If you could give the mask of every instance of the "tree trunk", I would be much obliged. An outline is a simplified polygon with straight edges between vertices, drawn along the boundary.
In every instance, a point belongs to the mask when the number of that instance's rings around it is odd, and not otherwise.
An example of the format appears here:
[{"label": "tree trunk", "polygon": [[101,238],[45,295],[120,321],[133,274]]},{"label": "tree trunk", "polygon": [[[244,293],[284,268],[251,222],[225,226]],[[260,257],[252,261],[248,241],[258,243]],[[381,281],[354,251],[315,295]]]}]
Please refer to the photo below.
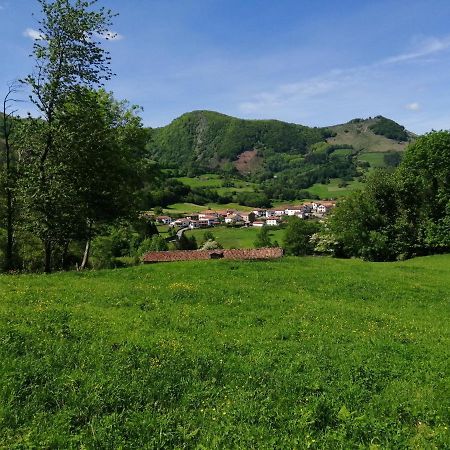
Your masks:
[{"label": "tree trunk", "polygon": [[64,245],[61,257],[61,268],[64,270],[68,269],[67,268],[67,257],[68,253],[69,241],[67,241]]},{"label": "tree trunk", "polygon": [[5,267],[6,271],[12,270],[14,267],[13,262],[13,209],[12,194],[10,190],[11,189],[7,189],[7,238],[5,258]]},{"label": "tree trunk", "polygon": [[92,221],[89,220],[88,223],[89,223],[88,228],[88,234],[84,253],[82,262],[80,267],[79,270],[83,270],[87,267],[89,260],[91,243],[92,235]]},{"label": "tree trunk", "polygon": [[11,186],[12,182],[11,169],[11,153],[10,136],[12,124],[12,120],[10,114],[8,114],[8,102],[10,102],[10,95],[15,92],[13,84],[8,88],[8,92],[3,102],[3,133],[5,141],[5,149],[6,169],[5,173],[6,193],[6,215],[7,237],[5,256],[5,270],[8,271],[13,269],[13,241],[14,237],[13,226],[13,196]]},{"label": "tree trunk", "polygon": [[44,244],[45,256],[45,264],[44,269],[45,273],[51,273],[51,268],[52,270],[51,264],[52,250],[52,246],[50,240],[46,240]]}]

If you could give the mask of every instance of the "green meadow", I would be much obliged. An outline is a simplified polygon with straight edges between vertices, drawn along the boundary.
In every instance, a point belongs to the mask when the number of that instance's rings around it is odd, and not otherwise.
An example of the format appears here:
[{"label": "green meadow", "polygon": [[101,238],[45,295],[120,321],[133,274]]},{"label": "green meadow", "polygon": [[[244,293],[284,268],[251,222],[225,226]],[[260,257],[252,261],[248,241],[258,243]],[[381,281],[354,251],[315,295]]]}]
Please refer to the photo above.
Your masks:
[{"label": "green meadow", "polygon": [[13,276],[0,276],[0,447],[7,449],[44,448],[232,448],[399,449],[448,448],[450,444],[449,425],[449,347],[450,254],[394,263],[376,263],[313,257],[261,262],[209,261],[171,263],[95,272]]},{"label": "green meadow", "polygon": [[[227,249],[238,248],[254,248],[254,243],[257,238],[257,234],[262,228],[252,227],[231,228],[224,226],[205,229],[196,229],[185,233],[189,237],[193,235],[199,244],[201,242],[206,231],[212,233],[216,241],[221,244],[223,248]],[[269,227],[269,235],[272,241],[276,241],[281,245],[284,233],[283,229],[271,230]]]},{"label": "green meadow", "polygon": [[328,199],[332,198],[334,199],[347,196],[353,191],[362,187],[364,183],[357,181],[350,181],[346,187],[339,187],[340,179],[331,179],[328,184],[317,183],[306,189],[312,194],[319,196],[322,199]]},{"label": "green meadow", "polygon": [[206,205],[198,205],[191,203],[176,203],[178,204],[173,204],[164,209],[164,214],[186,214],[205,211],[209,209],[216,211],[216,210],[220,210],[233,209],[241,211],[251,211],[253,208],[234,203],[221,204],[215,203],[209,203]]}]

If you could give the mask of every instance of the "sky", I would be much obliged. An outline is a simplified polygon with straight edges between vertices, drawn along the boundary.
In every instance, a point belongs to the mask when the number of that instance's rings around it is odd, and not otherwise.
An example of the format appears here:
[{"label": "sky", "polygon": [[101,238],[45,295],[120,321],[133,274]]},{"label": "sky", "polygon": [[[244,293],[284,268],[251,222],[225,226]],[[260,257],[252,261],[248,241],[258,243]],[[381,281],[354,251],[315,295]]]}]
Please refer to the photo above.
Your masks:
[{"label": "sky", "polygon": [[[99,0],[97,5],[107,7],[118,13],[111,28],[116,38],[102,43],[111,53],[113,71],[117,74],[106,86],[116,97],[141,106],[144,125],[154,127],[166,125],[183,113],[194,110],[212,110],[238,117],[256,119],[275,119],[312,126],[324,126],[344,123],[354,118],[381,115],[391,118],[417,134],[437,129],[450,129],[450,0],[186,0]],[[0,98],[10,80],[23,77],[33,70],[33,61],[29,56],[36,34],[39,6],[37,0],[0,0],[0,41],[1,45]],[[26,103],[20,106],[22,113],[28,108]]]}]

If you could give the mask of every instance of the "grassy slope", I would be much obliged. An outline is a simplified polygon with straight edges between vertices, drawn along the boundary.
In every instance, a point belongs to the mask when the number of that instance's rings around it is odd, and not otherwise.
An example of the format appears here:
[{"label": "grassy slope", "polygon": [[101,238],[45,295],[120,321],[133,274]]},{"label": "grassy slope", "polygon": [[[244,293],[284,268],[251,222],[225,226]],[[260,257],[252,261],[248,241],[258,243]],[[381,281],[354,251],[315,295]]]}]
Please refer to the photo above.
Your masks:
[{"label": "grassy slope", "polygon": [[[366,152],[378,152],[403,151],[408,143],[406,142],[398,142],[379,135],[375,134],[368,128],[376,122],[375,118],[358,123],[348,123],[329,127],[327,127],[338,134],[336,136],[327,140],[330,144],[348,144],[353,146],[355,150]],[[410,133],[411,137],[414,136]]]},{"label": "grassy slope", "polygon": [[214,174],[207,174],[196,177],[181,177],[177,179],[186,185],[192,188],[209,188],[217,191],[221,195],[233,194],[237,192],[254,192],[255,184],[241,180],[233,179],[233,187],[222,187],[224,180],[220,175]]},{"label": "grassy slope", "polygon": [[120,270],[38,276],[0,277],[0,445],[4,448],[191,448],[201,446],[208,448],[449,448],[449,338],[450,254],[390,264],[313,258],[287,258],[274,262],[247,262],[213,261],[165,264]]},{"label": "grassy slope", "polygon": [[336,198],[340,198],[349,195],[353,191],[362,187],[364,183],[356,181],[349,182],[348,186],[344,187],[340,187],[338,186],[341,181],[340,179],[332,179],[329,184],[325,184],[317,183],[308,188],[307,191],[313,194],[318,195],[321,199]]},{"label": "grassy slope", "polygon": [[[213,234],[215,238],[225,249],[236,248],[254,248],[254,244],[257,234],[261,229],[255,227],[243,228],[215,227],[207,229],[209,231]],[[273,241],[277,240],[280,245],[283,238],[284,230],[270,230],[270,236]],[[202,241],[205,230],[203,229],[199,229],[187,232],[187,236],[195,235],[198,244]]]},{"label": "grassy slope", "polygon": [[176,204],[171,204],[168,208],[164,209],[164,214],[187,214],[197,212],[205,211],[209,209],[222,211],[228,209],[233,209],[241,211],[250,211],[254,208],[240,205],[236,203],[220,204],[213,203],[209,203],[206,205],[198,205],[190,203],[178,203]]}]

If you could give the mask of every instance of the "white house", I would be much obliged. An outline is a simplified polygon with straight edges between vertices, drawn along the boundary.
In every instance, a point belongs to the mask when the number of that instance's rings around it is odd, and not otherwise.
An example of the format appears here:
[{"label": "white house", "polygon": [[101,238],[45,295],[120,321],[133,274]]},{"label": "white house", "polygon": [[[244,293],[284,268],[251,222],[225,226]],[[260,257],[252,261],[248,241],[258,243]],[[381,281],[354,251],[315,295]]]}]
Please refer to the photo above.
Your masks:
[{"label": "white house", "polygon": [[185,218],[181,218],[183,219],[178,219],[170,223],[170,226],[173,227],[178,227],[182,228],[187,227],[190,225],[190,220],[189,220]]},{"label": "white house", "polygon": [[278,216],[280,217],[284,215],[286,215],[286,211],[285,208],[277,208],[279,209],[275,209],[273,214],[272,215]]},{"label": "white house", "polygon": [[287,207],[285,211],[286,213],[286,215],[291,216],[297,215],[303,213],[303,208],[300,206],[294,206],[290,207]]},{"label": "white house", "polygon": [[257,227],[263,227],[265,224],[265,222],[261,221],[256,221],[252,223],[252,226]]},{"label": "white house", "polygon": [[266,221],[266,225],[271,226],[276,226],[280,225],[281,221],[279,217],[273,216],[269,216]]},{"label": "white house", "polygon": [[229,214],[225,219],[225,223],[227,224],[231,224],[239,222],[243,222],[243,219],[241,215],[239,214]]},{"label": "white house", "polygon": [[267,210],[261,209],[256,209],[252,211],[255,215],[256,217],[260,217],[265,215],[265,211]]},{"label": "white house", "polygon": [[156,222],[158,223],[167,225],[171,223],[172,222],[172,218],[168,216],[159,216],[156,218]]}]

